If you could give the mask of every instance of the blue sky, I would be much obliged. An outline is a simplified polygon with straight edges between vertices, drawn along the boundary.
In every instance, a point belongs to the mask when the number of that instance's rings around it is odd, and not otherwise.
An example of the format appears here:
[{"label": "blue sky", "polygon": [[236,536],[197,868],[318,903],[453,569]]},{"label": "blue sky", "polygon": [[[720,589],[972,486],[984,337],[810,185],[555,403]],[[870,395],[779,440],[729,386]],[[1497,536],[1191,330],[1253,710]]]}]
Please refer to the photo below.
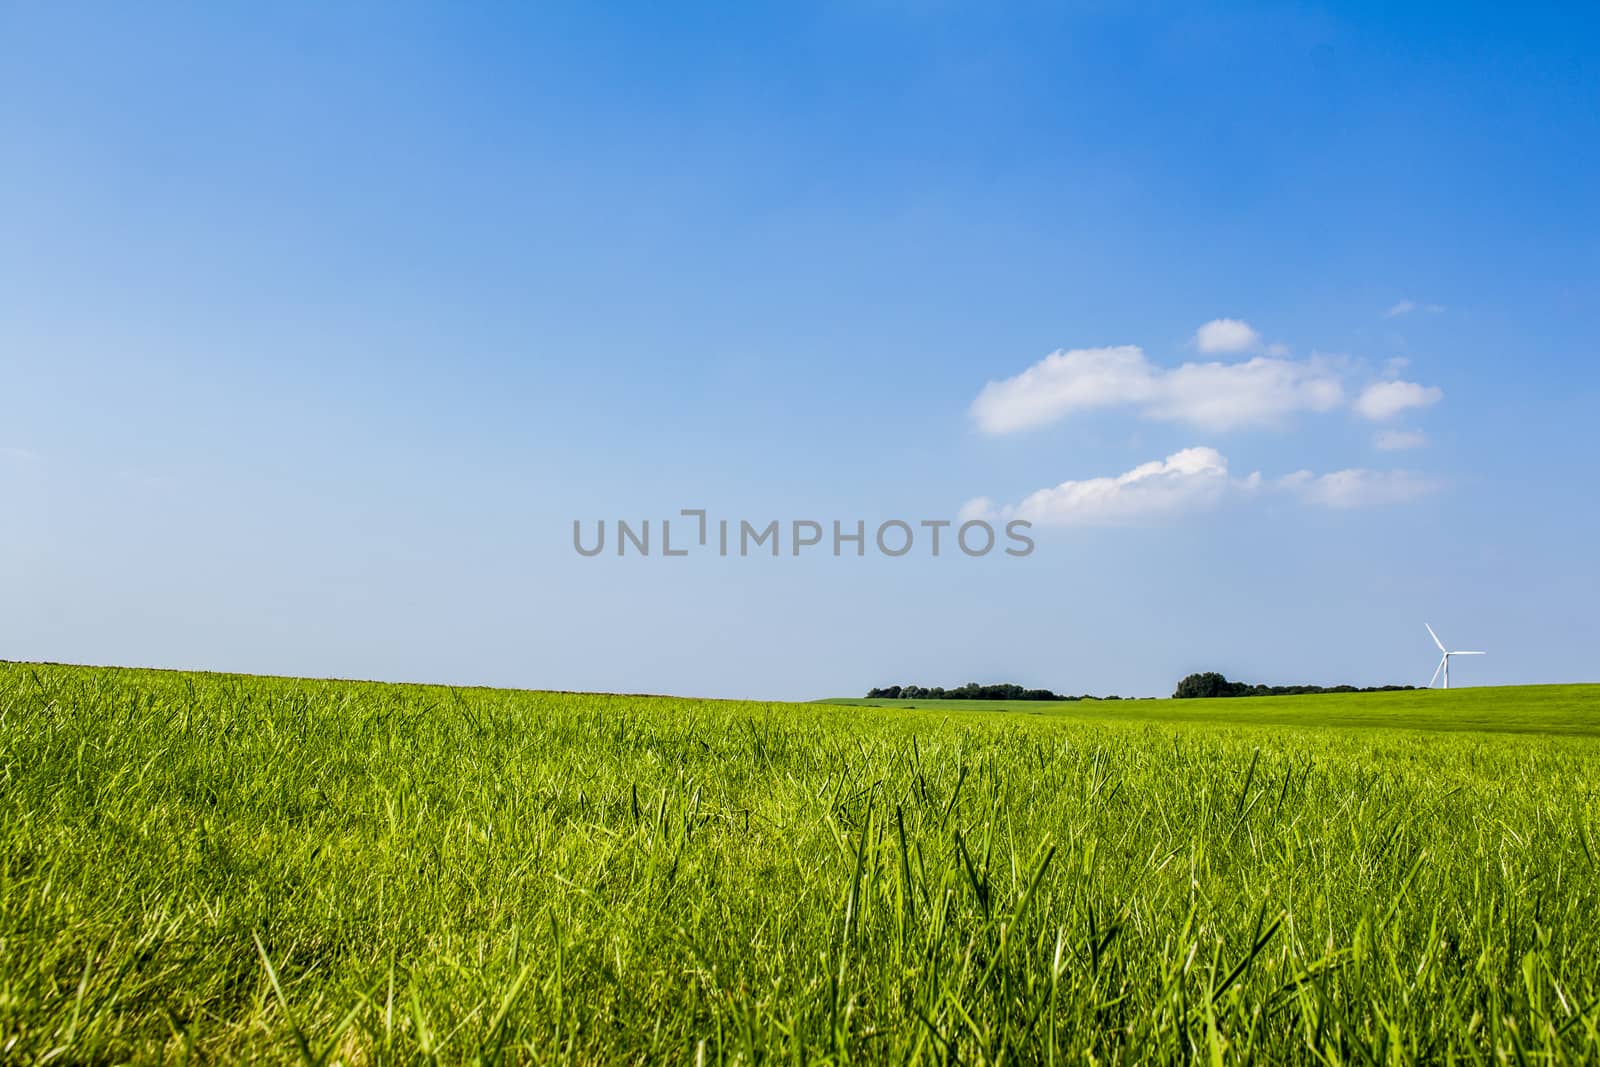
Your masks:
[{"label": "blue sky", "polygon": [[[521,686],[781,698],[857,693],[872,685],[1007,680],[1077,692],[1161,695],[1192,669],[1269,682],[1423,683],[1435,663],[1422,622],[1487,656],[1456,668],[1456,684],[1596,680],[1600,293],[1600,32],[1582,7],[1194,7],[849,3],[816,5],[234,6],[0,5],[0,657]],[[953,556],[582,558],[571,549],[572,520],[667,518],[695,506],[734,520],[1030,518],[1037,547],[1027,558]]]}]

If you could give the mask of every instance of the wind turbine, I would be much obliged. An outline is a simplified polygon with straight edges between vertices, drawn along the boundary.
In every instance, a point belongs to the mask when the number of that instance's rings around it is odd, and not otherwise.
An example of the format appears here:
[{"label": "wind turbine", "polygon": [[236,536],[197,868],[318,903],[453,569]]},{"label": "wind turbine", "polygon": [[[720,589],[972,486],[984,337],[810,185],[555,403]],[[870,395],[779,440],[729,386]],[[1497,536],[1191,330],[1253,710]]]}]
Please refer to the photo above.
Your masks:
[{"label": "wind turbine", "polygon": [[1443,671],[1443,689],[1449,689],[1449,661],[1451,656],[1476,655],[1485,655],[1484,651],[1452,651],[1447,649],[1429,625],[1425,623],[1425,627],[1441,652],[1442,657],[1427,687],[1432,688],[1434,682]]}]

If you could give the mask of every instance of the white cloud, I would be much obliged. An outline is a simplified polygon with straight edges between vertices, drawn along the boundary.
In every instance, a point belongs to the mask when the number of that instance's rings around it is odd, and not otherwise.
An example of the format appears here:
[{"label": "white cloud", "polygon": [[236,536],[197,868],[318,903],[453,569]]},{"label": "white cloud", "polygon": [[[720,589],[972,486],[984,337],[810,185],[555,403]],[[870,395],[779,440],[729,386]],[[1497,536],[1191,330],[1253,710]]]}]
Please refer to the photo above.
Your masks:
[{"label": "white cloud", "polygon": [[1421,303],[1408,299],[1402,299],[1392,306],[1384,314],[1384,318],[1394,318],[1404,316],[1417,311],[1432,313],[1439,313],[1445,310],[1442,305],[1430,303]]},{"label": "white cloud", "polygon": [[1241,319],[1219,318],[1203,324],[1196,332],[1193,342],[1199,351],[1206,353],[1233,353],[1253,350],[1259,346],[1261,339],[1259,333]]},{"label": "white cloud", "polygon": [[1147,417],[1184,422],[1210,430],[1273,424],[1298,411],[1329,411],[1344,402],[1343,386],[1336,372],[1320,358],[1298,361],[1262,355],[1239,363],[1187,363],[1171,371],[1153,365],[1137,345],[1057,351],[1013,378],[987,383],[970,408],[980,430],[997,435],[1045,425],[1071,413],[1098,408],[1137,405]]},{"label": "white cloud", "polygon": [[1442,389],[1399,380],[1370,384],[1360,395],[1355,404],[1357,413],[1369,419],[1380,420],[1392,417],[1407,409],[1432,405],[1442,399]]},{"label": "white cloud", "polygon": [[1118,475],[1066,481],[1054,487],[1038,490],[1014,505],[997,507],[988,496],[970,500],[958,511],[961,521],[980,519],[1001,522],[1020,518],[1041,527],[1132,525],[1169,519],[1212,508],[1230,496],[1240,497],[1264,489],[1288,493],[1311,505],[1340,509],[1353,509],[1407,501],[1439,490],[1439,483],[1410,471],[1349,469],[1318,475],[1305,469],[1268,482],[1257,472],[1241,479],[1231,475],[1227,458],[1212,447],[1192,447]]},{"label": "white cloud", "polygon": [[972,405],[971,413],[982,430],[989,433],[1006,433],[1039,426],[1076,411],[1141,402],[1152,394],[1156,372],[1137,345],[1056,351],[1015,377],[986,384]]},{"label": "white cloud", "polygon": [[1021,518],[1040,526],[1115,525],[1169,517],[1214,505],[1235,485],[1253,486],[1259,479],[1255,476],[1240,483],[1230,478],[1226,457],[1210,447],[1195,447],[1178,452],[1163,460],[1146,463],[1121,475],[1063,482],[1059,485],[1032,493],[1016,505],[995,510],[987,497],[974,500],[961,510],[963,517],[994,517],[1003,520]]},{"label": "white cloud", "polygon": [[1412,449],[1427,445],[1427,435],[1421,430],[1383,430],[1374,437],[1374,445],[1377,449],[1388,451]]},{"label": "white cloud", "polygon": [[979,497],[969,501],[958,510],[958,521],[963,522],[991,517],[996,514],[992,500],[987,497]]},{"label": "white cloud", "polygon": [[1345,398],[1340,380],[1316,361],[1296,361],[1258,356],[1242,363],[1187,363],[1164,375],[1158,397],[1145,410],[1152,417],[1186,422],[1207,429],[1222,430],[1243,426],[1273,423],[1296,411],[1325,412],[1337,407]]},{"label": "white cloud", "polygon": [[1280,479],[1276,487],[1295,493],[1309,503],[1331,508],[1352,509],[1406,501],[1436,491],[1439,487],[1438,483],[1405,470],[1377,471],[1362,469],[1347,469],[1318,476],[1309,471],[1300,471]]}]

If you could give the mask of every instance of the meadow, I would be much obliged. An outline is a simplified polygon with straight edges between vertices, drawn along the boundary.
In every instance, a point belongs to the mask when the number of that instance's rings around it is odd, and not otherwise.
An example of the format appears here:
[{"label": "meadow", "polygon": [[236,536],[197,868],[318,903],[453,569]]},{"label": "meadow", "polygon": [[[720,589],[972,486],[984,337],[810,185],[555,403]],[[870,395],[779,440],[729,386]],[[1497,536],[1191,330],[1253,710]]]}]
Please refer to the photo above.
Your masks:
[{"label": "meadow", "polygon": [[8,1062],[1093,1063],[1580,1063],[1600,1061],[1600,686],[1195,701],[1083,702],[1037,706],[777,704],[432,687],[0,663],[0,1059]]},{"label": "meadow", "polygon": [[1564,734],[1576,736],[1600,736],[1600,685],[1545,685],[1539,686],[1458,688],[1450,691],[1428,690],[1182,700],[1085,700],[1054,702],[1032,701],[918,700],[831,698],[819,703],[909,710],[994,711],[1098,721],[1250,725],[1319,726],[1450,731]]}]

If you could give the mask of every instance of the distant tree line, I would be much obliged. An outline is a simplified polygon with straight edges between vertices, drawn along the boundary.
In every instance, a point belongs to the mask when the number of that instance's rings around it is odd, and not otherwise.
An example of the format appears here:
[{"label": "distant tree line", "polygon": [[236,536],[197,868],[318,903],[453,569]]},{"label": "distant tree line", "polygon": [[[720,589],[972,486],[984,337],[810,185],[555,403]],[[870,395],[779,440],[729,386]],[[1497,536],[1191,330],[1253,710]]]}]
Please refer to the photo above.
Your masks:
[{"label": "distant tree line", "polygon": [[934,687],[930,688],[913,685],[898,685],[871,689],[867,694],[868,699],[883,699],[958,700],[963,699],[1005,701],[1073,701],[1085,699],[1121,700],[1120,696],[1113,695],[1102,698],[1086,695],[1082,696],[1060,695],[1048,689],[1029,689],[1012,683],[984,685],[970,682],[957,688]]},{"label": "distant tree line", "polygon": [[[1079,696],[1060,694],[1048,689],[1031,689],[1012,683],[982,685],[971,682],[956,688],[897,685],[869,689],[867,699],[1029,701],[1123,700],[1118,694],[1099,697],[1088,694]],[[1328,687],[1313,685],[1272,686],[1231,681],[1219,672],[1203,672],[1189,675],[1179,682],[1173,695],[1174,699],[1295,695],[1329,693],[1361,693],[1414,690],[1414,685],[1389,685],[1365,687],[1342,685]]]},{"label": "distant tree line", "polygon": [[897,685],[869,690],[867,698],[936,700],[944,699],[1007,700],[1017,701],[1022,700],[1057,701],[1076,698],[1063,697],[1047,689],[1027,689],[1017,684],[1002,684],[980,685],[974,682],[970,682],[963,686],[949,689],[941,687],[928,688],[915,685]]},{"label": "distant tree line", "polygon": [[1417,687],[1410,685],[1389,685],[1370,687],[1357,687],[1349,685],[1326,687],[1311,685],[1271,686],[1230,681],[1217,671],[1190,674],[1179,682],[1173,695],[1174,699],[1265,696],[1336,693],[1378,692],[1412,690]]}]

